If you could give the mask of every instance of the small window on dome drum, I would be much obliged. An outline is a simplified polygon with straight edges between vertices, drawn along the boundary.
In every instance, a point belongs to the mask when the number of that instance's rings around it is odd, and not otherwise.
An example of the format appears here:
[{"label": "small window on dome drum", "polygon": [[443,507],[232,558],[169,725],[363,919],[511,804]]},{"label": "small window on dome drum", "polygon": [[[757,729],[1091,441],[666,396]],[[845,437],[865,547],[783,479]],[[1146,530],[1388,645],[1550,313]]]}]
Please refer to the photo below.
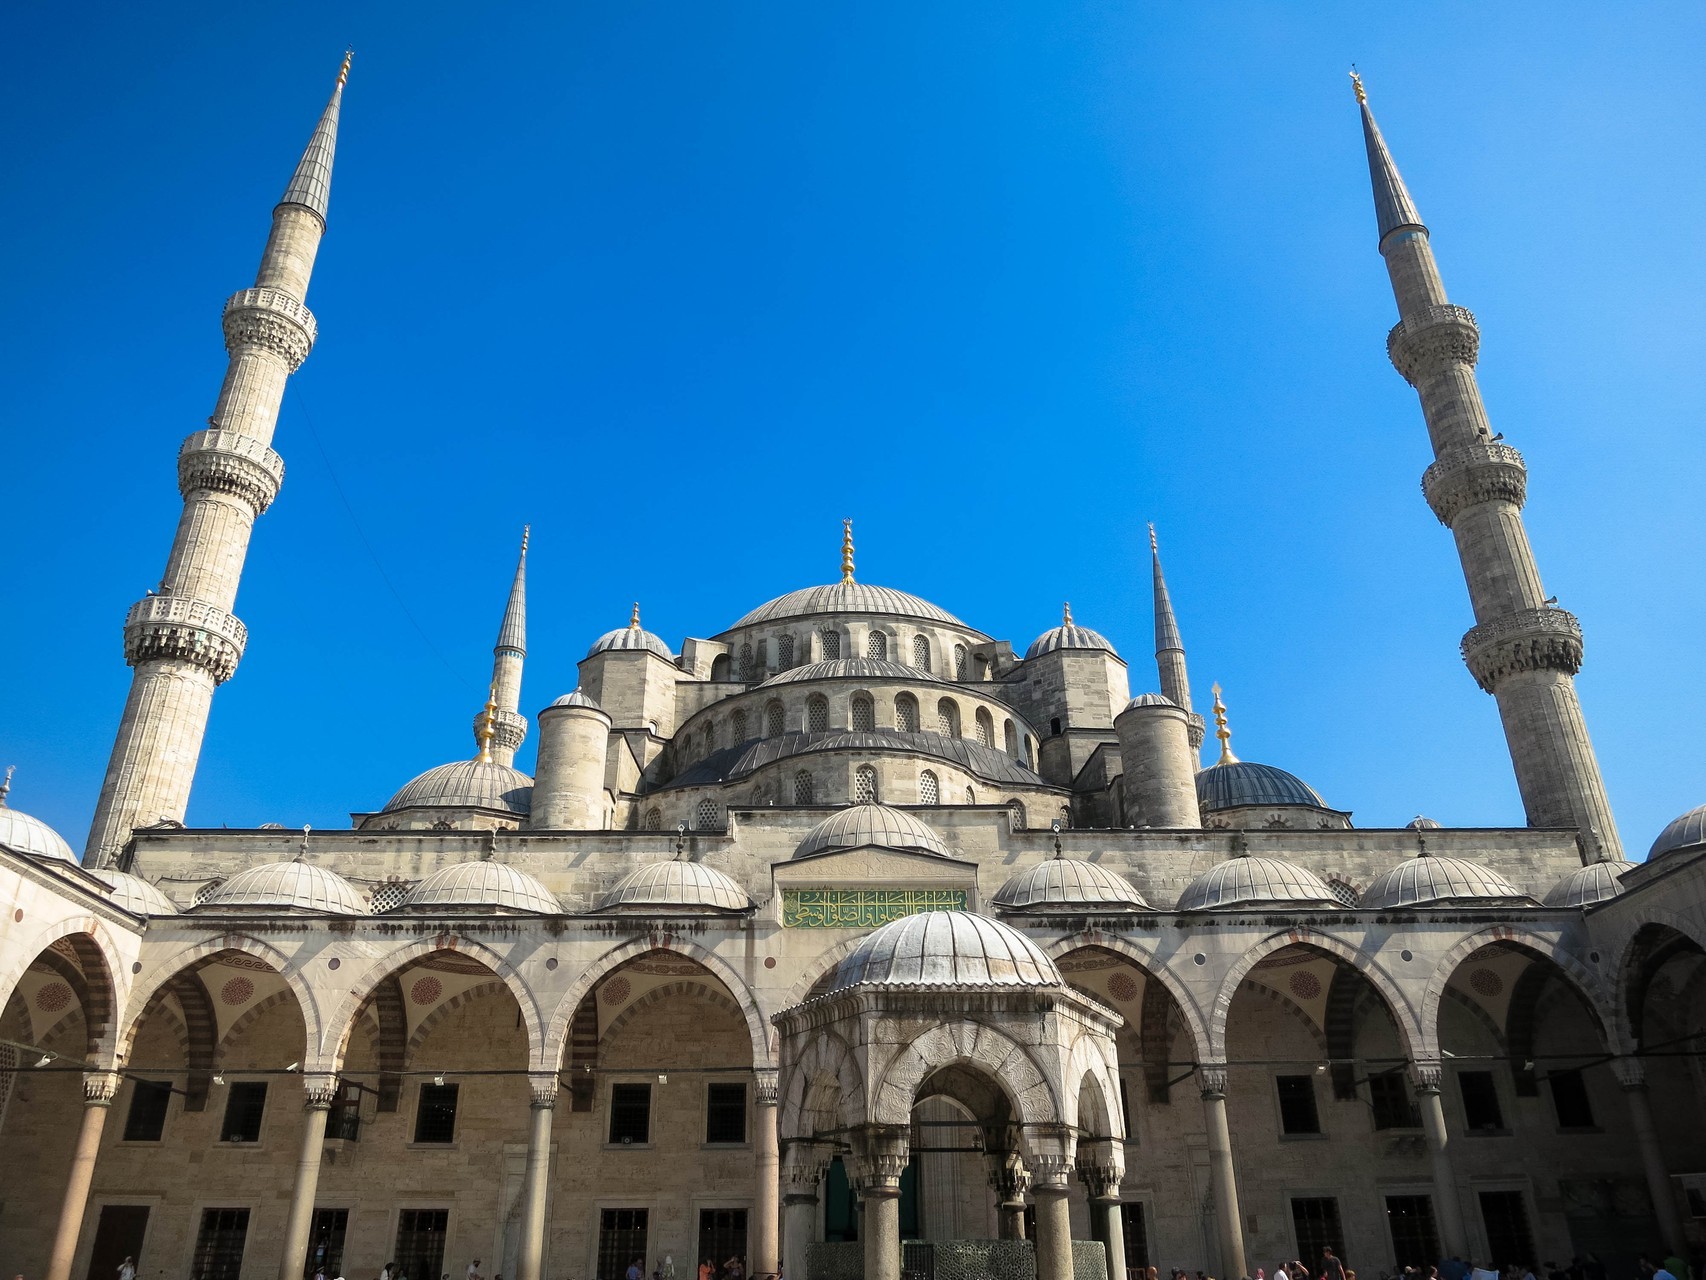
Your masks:
[{"label": "small window on dome drum", "polygon": [[827,732],[829,727],[828,703],[824,695],[813,695],[807,702],[807,731],[817,733]]},{"label": "small window on dome drum", "polygon": [[877,660],[886,660],[888,655],[886,635],[879,631],[873,631],[868,635],[866,653],[867,658]]},{"label": "small window on dome drum", "polygon": [[969,650],[963,645],[956,645],[954,649],[955,679],[961,681],[969,680]]},{"label": "small window on dome drum", "polygon": [[944,698],[939,701],[937,709],[937,732],[948,737],[960,737],[960,721],[958,707],[951,699]]},{"label": "small window on dome drum", "polygon": [[987,709],[979,708],[976,713],[975,721],[976,725],[976,738],[980,745],[987,747],[993,747],[993,738],[994,734],[992,717]]},{"label": "small window on dome drum", "polygon": [[897,728],[903,732],[914,733],[918,732],[920,723],[918,702],[911,694],[901,694],[895,700]]},{"label": "small window on dome drum", "polygon": [[662,821],[661,808],[653,807],[646,811],[644,829],[648,831],[660,831],[662,827]]},{"label": "small window on dome drum", "polygon": [[785,634],[777,638],[778,667],[783,670],[791,669],[795,664],[795,637],[791,634]]},{"label": "small window on dome drum", "polygon": [[838,660],[841,656],[841,636],[838,631],[826,628],[819,634],[823,660]]},{"label": "small window on dome drum", "polygon": [[736,710],[731,717],[731,745],[742,743],[748,739],[748,720],[747,713],[743,710]]},{"label": "small window on dome drum", "polygon": [[785,731],[785,721],[783,705],[780,701],[772,701],[766,705],[766,736],[771,737],[781,736]]},{"label": "small window on dome drum", "polygon": [[714,830],[720,827],[720,811],[717,802],[707,798],[699,801],[695,809],[695,829],[700,830]]},{"label": "small window on dome drum", "polygon": [[1015,799],[1009,803],[1010,828],[1015,831],[1025,830],[1026,824],[1026,813],[1023,804]]},{"label": "small window on dome drum", "polygon": [[932,671],[932,655],[930,641],[926,636],[916,635],[912,641],[913,659],[912,664],[916,669],[927,672]]},{"label": "small window on dome drum", "polygon": [[874,703],[870,697],[862,694],[854,696],[851,700],[851,728],[856,731],[865,731],[874,730]]},{"label": "small window on dome drum", "polygon": [[411,882],[392,881],[375,887],[370,900],[370,909],[373,914],[379,914],[400,906],[413,886]]},{"label": "small window on dome drum", "polygon": [[871,765],[860,765],[856,771],[855,780],[855,803],[867,804],[875,803],[877,799],[877,772]]},{"label": "small window on dome drum", "polygon": [[920,775],[919,790],[920,804],[933,806],[940,804],[940,785],[937,775],[932,771],[926,770]]},{"label": "small window on dome drum", "polygon": [[799,805],[810,805],[814,803],[814,782],[812,774],[804,769],[796,773],[794,781],[794,804]]},{"label": "small window on dome drum", "polygon": [[1349,907],[1357,907],[1361,896],[1354,887],[1345,881],[1335,877],[1327,880],[1327,887],[1335,899],[1343,905]]},{"label": "small window on dome drum", "polygon": [[750,643],[743,643],[740,652],[739,663],[740,681],[750,683],[755,679],[755,662],[753,649]]},{"label": "small window on dome drum", "polygon": [[1004,724],[1004,741],[1006,754],[1015,759],[1020,757],[1019,738],[1015,723],[1008,719]]}]

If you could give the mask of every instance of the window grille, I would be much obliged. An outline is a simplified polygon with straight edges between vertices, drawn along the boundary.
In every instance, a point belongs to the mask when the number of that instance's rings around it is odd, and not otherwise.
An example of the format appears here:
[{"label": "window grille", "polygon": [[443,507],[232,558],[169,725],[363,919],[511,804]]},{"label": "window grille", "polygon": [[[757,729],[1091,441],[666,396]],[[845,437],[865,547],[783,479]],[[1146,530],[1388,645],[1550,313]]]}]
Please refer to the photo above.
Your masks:
[{"label": "window grille", "polygon": [[250,1212],[248,1208],[208,1208],[203,1210],[192,1266],[192,1274],[204,1280],[237,1280],[241,1267]]},{"label": "window grille", "polygon": [[852,728],[857,731],[875,729],[873,699],[865,695],[855,695],[851,701],[851,718]]},{"label": "window grille", "polygon": [[993,724],[991,715],[986,709],[980,708],[976,714],[976,738],[980,745],[993,748]]},{"label": "window grille", "polygon": [[896,699],[896,715],[897,727],[904,732],[915,733],[919,731],[920,721],[918,701],[911,694],[901,694]]},{"label": "window grille", "polygon": [[595,1275],[602,1277],[617,1277],[625,1275],[630,1264],[640,1258],[642,1265],[648,1254],[648,1209],[644,1208],[601,1209],[598,1245],[598,1263]]},{"label": "window grille", "polygon": [[1356,907],[1360,899],[1360,894],[1354,887],[1342,879],[1330,878],[1327,882],[1327,886],[1333,897],[1342,904],[1348,907]]},{"label": "window grille", "polygon": [[753,649],[750,643],[743,643],[740,651],[739,662],[740,681],[751,683],[755,677],[755,665]]},{"label": "window grille", "polygon": [[377,915],[400,906],[413,886],[412,882],[390,881],[376,887],[373,891],[370,901],[371,913]]},{"label": "window grille", "polygon": [[841,656],[841,636],[839,632],[833,629],[824,629],[821,633],[822,655],[825,660],[838,660]]},{"label": "window grille", "polygon": [[431,829],[437,831],[448,831],[454,829],[454,824],[448,820],[444,819],[435,820],[431,825]]},{"label": "window grille", "polygon": [[791,634],[785,634],[777,639],[778,662],[779,668],[784,670],[792,668],[795,664],[795,650],[796,644],[795,637]]},{"label": "window grille", "polygon": [[864,805],[877,802],[877,779],[876,770],[871,765],[862,765],[856,770],[855,781],[855,801]]},{"label": "window grille", "polygon": [[773,737],[781,736],[785,731],[784,709],[780,701],[771,701],[766,708],[766,736]]},{"label": "window grille", "polygon": [[912,646],[913,656],[912,665],[917,669],[927,672],[932,671],[932,661],[930,641],[926,636],[918,635],[913,638]]},{"label": "window grille", "polygon": [[807,732],[820,733],[827,732],[829,727],[828,705],[826,697],[814,694],[807,702]]},{"label": "window grille", "polygon": [[648,831],[662,831],[662,816],[660,807],[652,807],[646,811],[644,829]]},{"label": "window grille", "polygon": [[1015,831],[1025,830],[1026,825],[1026,813],[1023,804],[1017,800],[1012,800],[1009,805],[1010,828]]},{"label": "window grille", "polygon": [[879,631],[873,631],[868,635],[866,656],[871,659],[878,660],[886,660],[888,655],[886,635]]},{"label": "window grille", "polygon": [[796,773],[794,781],[794,804],[799,805],[810,805],[814,803],[814,783],[812,773],[803,770]]},{"label": "window grille", "polygon": [[1011,758],[1018,759],[1020,755],[1019,736],[1015,725],[1010,719],[1004,722],[1004,742],[1006,753]]},{"label": "window grille", "polygon": [[707,798],[699,801],[695,809],[695,828],[699,830],[714,830],[720,826],[720,810],[716,801]]},{"label": "window grille", "polygon": [[432,1276],[441,1275],[448,1223],[448,1209],[402,1209],[399,1213],[396,1246],[392,1253],[397,1273],[429,1280]]},{"label": "window grille", "polygon": [[939,779],[933,771],[926,770],[920,775],[919,790],[920,804],[933,806],[940,804],[940,790]]},{"label": "window grille", "polygon": [[743,710],[736,710],[731,717],[731,745],[746,741],[748,736],[748,720],[747,713]]},{"label": "window grille", "polygon": [[700,1209],[697,1257],[704,1259],[724,1259],[747,1256],[747,1233],[748,1211],[743,1208]]},{"label": "window grille", "polygon": [[965,802],[969,805],[976,804],[976,796],[974,788],[967,786],[965,794]]},{"label": "window grille", "polygon": [[951,699],[942,699],[937,706],[937,731],[944,736],[959,737],[959,716],[956,704]]},{"label": "window grille", "polygon": [[193,905],[198,906],[203,905],[218,889],[222,884],[223,880],[215,880],[198,887],[193,896]]},{"label": "window grille", "polygon": [[1291,1199],[1291,1210],[1295,1237],[1300,1255],[1312,1259],[1321,1258],[1325,1249],[1332,1248],[1336,1254],[1343,1255],[1345,1250],[1338,1203],[1335,1197],[1299,1197]]},{"label": "window grille", "polygon": [[963,645],[955,645],[954,650],[955,680],[964,681],[970,679],[969,670],[970,666],[968,649]]},{"label": "window grille", "polygon": [[708,723],[705,727],[703,738],[704,742],[704,749],[707,755],[717,749],[717,731],[715,723]]}]

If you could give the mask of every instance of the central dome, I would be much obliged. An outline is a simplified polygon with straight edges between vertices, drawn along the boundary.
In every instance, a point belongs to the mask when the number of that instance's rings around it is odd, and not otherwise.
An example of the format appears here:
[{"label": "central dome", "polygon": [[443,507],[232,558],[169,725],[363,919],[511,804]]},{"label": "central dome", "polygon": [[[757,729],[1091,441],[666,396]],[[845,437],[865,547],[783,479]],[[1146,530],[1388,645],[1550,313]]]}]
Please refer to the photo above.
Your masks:
[{"label": "central dome", "polygon": [[921,669],[882,659],[862,658],[824,660],[789,669],[767,679],[758,687],[766,687],[803,681],[849,678],[862,680],[883,679],[897,679],[915,682],[944,682],[941,677]]},{"label": "central dome", "polygon": [[875,614],[931,621],[964,628],[965,624],[952,614],[916,596],[894,589],[855,582],[840,582],[827,585],[803,588],[773,599],[741,617],[729,630],[793,618],[827,614]]},{"label": "central dome", "polygon": [[1054,962],[1018,930],[989,918],[961,911],[933,911],[898,919],[871,932],[838,966],[830,990],[835,991],[862,985],[911,987],[920,986],[1027,987],[1064,985]]},{"label": "central dome", "polygon": [[796,848],[792,858],[798,859],[826,851],[852,849],[870,846],[927,853],[945,857],[951,856],[940,836],[924,822],[904,811],[878,804],[857,804],[844,809],[817,823]]},{"label": "central dome", "polygon": [[1235,760],[1217,764],[1201,771],[1195,776],[1198,801],[1204,813],[1246,806],[1295,805],[1325,809],[1330,807],[1315,790],[1295,775],[1274,766]]}]

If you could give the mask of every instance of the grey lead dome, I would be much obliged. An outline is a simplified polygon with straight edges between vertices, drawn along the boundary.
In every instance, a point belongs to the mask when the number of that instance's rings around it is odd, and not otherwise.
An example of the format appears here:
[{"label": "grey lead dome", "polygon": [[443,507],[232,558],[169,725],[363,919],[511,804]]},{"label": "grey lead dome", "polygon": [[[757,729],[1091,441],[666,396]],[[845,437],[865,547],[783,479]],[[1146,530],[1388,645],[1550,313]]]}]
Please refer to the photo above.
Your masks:
[{"label": "grey lead dome", "polygon": [[1407,859],[1375,879],[1363,893],[1359,905],[1366,909],[1386,910],[1443,903],[1499,902],[1530,901],[1527,897],[1496,872],[1466,859],[1425,855]]},{"label": "grey lead dome", "polygon": [[1706,803],[1688,811],[1673,820],[1663,829],[1650,848],[1648,855],[1648,861],[1676,850],[1706,843]]},{"label": "grey lead dome", "polygon": [[1175,908],[1180,912],[1271,904],[1338,905],[1331,891],[1313,872],[1280,859],[1239,855],[1217,865],[1188,885]]},{"label": "grey lead dome", "polygon": [[7,806],[0,796],[0,846],[21,854],[73,863],[79,860],[68,843],[48,824],[32,816]]},{"label": "grey lead dome", "polygon": [[356,890],[343,878],[325,869],[302,862],[284,862],[256,866],[240,872],[221,884],[195,909],[224,908],[260,908],[321,914],[366,915],[367,908]]},{"label": "grey lead dome", "polygon": [[1543,905],[1550,907],[1579,908],[1620,896],[1626,890],[1619,877],[1639,865],[1628,861],[1607,859],[1588,864],[1566,875],[1544,896]]},{"label": "grey lead dome", "polygon": [[1124,878],[1093,863],[1067,858],[1053,858],[1009,878],[991,899],[995,906],[1014,911],[1083,911],[1088,910],[1115,911],[1148,910],[1150,906],[1137,890]]},{"label": "grey lead dome", "polygon": [[111,890],[112,899],[118,906],[137,915],[160,916],[179,914],[178,909],[156,886],[138,876],[112,868],[98,868],[91,871],[93,875],[107,884]]},{"label": "grey lead dome", "polygon": [[1114,646],[1104,636],[1092,629],[1075,624],[1063,624],[1047,631],[1034,640],[1025,653],[1026,661],[1056,650],[1101,650],[1118,656]]},{"label": "grey lead dome", "polygon": [[480,908],[503,912],[553,915],[562,913],[561,904],[549,890],[534,877],[502,863],[484,860],[444,867],[425,878],[411,889],[400,904],[400,908]]},{"label": "grey lead dome", "polygon": [[595,910],[603,911],[634,907],[664,907],[706,909],[727,912],[745,911],[753,904],[743,888],[727,875],[701,863],[670,861],[652,863],[630,872],[597,898]]},{"label": "grey lead dome", "polygon": [[521,771],[497,763],[469,760],[449,763],[429,769],[409,782],[388,801],[382,811],[389,812],[409,808],[484,808],[525,815],[530,811],[533,779]]},{"label": "grey lead dome", "polygon": [[870,846],[951,856],[940,836],[924,822],[906,812],[879,804],[857,804],[842,810],[817,824],[798,845],[793,855],[796,859],[831,850],[860,848]]},{"label": "grey lead dome", "polygon": [[856,582],[802,588],[776,598],[747,613],[730,627],[731,631],[756,624],[816,615],[845,613],[885,615],[938,622],[961,628],[967,626],[960,619],[929,602],[903,591]]},{"label": "grey lead dome", "polygon": [[989,918],[961,911],[933,911],[896,920],[873,931],[839,964],[831,985],[831,991],[857,986],[958,986],[989,987],[1060,986],[1063,980],[1054,962],[1018,930]]}]

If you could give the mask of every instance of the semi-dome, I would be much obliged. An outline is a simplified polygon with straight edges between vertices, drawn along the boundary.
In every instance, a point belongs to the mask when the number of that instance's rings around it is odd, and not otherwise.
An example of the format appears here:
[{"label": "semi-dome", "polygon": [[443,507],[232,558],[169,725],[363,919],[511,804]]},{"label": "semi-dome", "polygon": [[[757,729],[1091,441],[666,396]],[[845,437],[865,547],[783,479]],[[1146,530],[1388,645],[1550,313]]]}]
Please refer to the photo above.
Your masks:
[{"label": "semi-dome", "polygon": [[781,672],[763,681],[759,688],[797,682],[827,679],[899,679],[914,682],[922,681],[943,682],[941,677],[921,669],[882,659],[862,658],[828,660],[807,664]]},{"label": "semi-dome", "polygon": [[1096,864],[1074,859],[1055,857],[1010,877],[992,898],[994,906],[1013,911],[1122,911],[1151,909],[1141,894],[1124,878]]},{"label": "semi-dome", "polygon": [[1525,901],[1527,897],[1496,872],[1466,859],[1423,854],[1403,861],[1377,877],[1362,894],[1359,905],[1365,909],[1386,910],[1450,903]]},{"label": "semi-dome", "polygon": [[1180,896],[1176,908],[1180,912],[1264,905],[1337,905],[1337,900],[1325,883],[1309,870],[1280,859],[1255,856],[1236,856],[1217,865],[1191,882]]},{"label": "semi-dome", "polygon": [[523,815],[529,813],[533,778],[519,770],[493,762],[466,760],[437,766],[417,776],[396,793],[383,807],[384,812],[413,808],[485,808]]},{"label": "semi-dome", "polygon": [[36,857],[75,863],[79,860],[68,843],[47,823],[6,805],[4,791],[0,791],[0,845],[13,852]]},{"label": "semi-dome", "polygon": [[1542,904],[1549,907],[1580,908],[1619,896],[1627,889],[1622,883],[1620,877],[1640,864],[1618,859],[1602,859],[1579,868],[1566,875],[1546,893]]},{"label": "semi-dome", "polygon": [[403,899],[400,908],[455,909],[474,908],[504,912],[553,915],[562,913],[561,905],[552,893],[537,879],[506,864],[488,860],[447,865],[418,882]]},{"label": "semi-dome", "polygon": [[595,700],[578,688],[557,698],[550,705],[554,707],[581,707],[599,711],[604,710]]},{"label": "semi-dome", "polygon": [[1648,854],[1648,861],[1670,852],[1706,843],[1706,803],[1688,811],[1670,822],[1653,842]]},{"label": "semi-dome", "polygon": [[729,876],[702,863],[676,860],[650,863],[627,874],[597,899],[595,910],[603,911],[626,908],[670,908],[707,909],[729,912],[745,911],[753,904],[743,888]]},{"label": "semi-dome", "polygon": [[271,910],[293,910],[319,914],[364,915],[367,909],[357,891],[341,877],[325,869],[301,861],[262,864],[242,871],[222,883],[200,903],[198,909],[240,908],[265,908]]},{"label": "semi-dome", "polygon": [[892,921],[869,934],[838,966],[830,990],[866,985],[901,987],[931,986],[1022,987],[1064,985],[1055,963],[1018,930],[988,917],[960,911],[932,911]]},{"label": "semi-dome", "polygon": [[1069,605],[1065,607],[1062,624],[1045,632],[1034,640],[1025,653],[1026,661],[1058,650],[1101,650],[1117,656],[1117,652],[1112,644],[1098,632],[1074,623]]},{"label": "semi-dome", "polygon": [[147,916],[178,915],[178,908],[154,885],[138,876],[111,868],[91,869],[91,874],[109,885],[114,903],[133,914]]},{"label": "semi-dome", "polygon": [[1237,760],[1217,764],[1196,773],[1197,802],[1205,813],[1246,806],[1303,806],[1326,809],[1326,803],[1314,789],[1293,774],[1273,766]]},{"label": "semi-dome", "polygon": [[840,582],[832,584],[803,588],[773,599],[744,615],[730,627],[731,631],[749,626],[795,618],[829,614],[867,614],[893,616],[935,622],[962,628],[966,625],[947,611],[918,597],[899,590],[857,582]]},{"label": "semi-dome", "polygon": [[796,848],[793,857],[797,859],[827,851],[871,846],[949,856],[949,850],[941,838],[930,826],[907,812],[880,804],[856,804],[841,810],[816,824]]}]

